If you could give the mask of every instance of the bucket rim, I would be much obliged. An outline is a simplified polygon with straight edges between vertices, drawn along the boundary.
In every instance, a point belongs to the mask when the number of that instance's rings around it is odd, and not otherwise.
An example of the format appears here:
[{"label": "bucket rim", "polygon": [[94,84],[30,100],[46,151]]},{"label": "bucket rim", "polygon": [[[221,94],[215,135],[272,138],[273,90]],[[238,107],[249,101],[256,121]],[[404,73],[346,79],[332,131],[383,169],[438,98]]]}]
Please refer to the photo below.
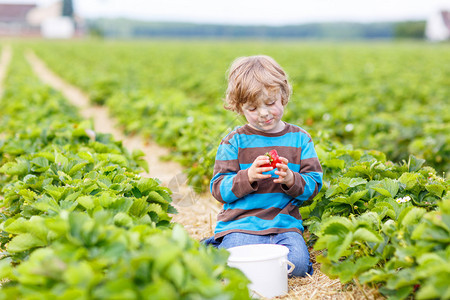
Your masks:
[{"label": "bucket rim", "polygon": [[[264,261],[282,257],[288,254],[289,250],[286,246],[282,245],[274,244],[248,244],[250,245],[245,245],[232,247],[227,249],[230,253],[230,255],[228,259],[229,262],[249,262]],[[239,257],[233,256],[231,252],[229,251],[230,249],[241,248],[246,248],[255,247],[255,246],[259,248],[266,247],[266,246],[274,248],[278,248],[284,253],[276,253],[264,256],[265,257],[254,257],[256,258],[248,257]]]}]

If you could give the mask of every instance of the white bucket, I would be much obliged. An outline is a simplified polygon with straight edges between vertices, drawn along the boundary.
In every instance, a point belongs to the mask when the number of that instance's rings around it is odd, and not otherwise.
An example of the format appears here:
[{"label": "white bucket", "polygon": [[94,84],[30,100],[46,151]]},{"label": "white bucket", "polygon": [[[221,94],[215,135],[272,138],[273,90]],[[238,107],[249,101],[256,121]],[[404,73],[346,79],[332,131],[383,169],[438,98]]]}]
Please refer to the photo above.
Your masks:
[{"label": "white bucket", "polygon": [[[288,290],[288,274],[292,272],[295,266],[291,262],[287,260],[287,256],[289,249],[285,246],[273,244],[254,244],[234,247],[227,249],[230,253],[228,260],[228,265],[240,269],[247,277],[251,282],[248,288],[253,291],[255,296],[260,296],[269,298],[287,294]],[[291,265],[289,271],[287,265]]]}]

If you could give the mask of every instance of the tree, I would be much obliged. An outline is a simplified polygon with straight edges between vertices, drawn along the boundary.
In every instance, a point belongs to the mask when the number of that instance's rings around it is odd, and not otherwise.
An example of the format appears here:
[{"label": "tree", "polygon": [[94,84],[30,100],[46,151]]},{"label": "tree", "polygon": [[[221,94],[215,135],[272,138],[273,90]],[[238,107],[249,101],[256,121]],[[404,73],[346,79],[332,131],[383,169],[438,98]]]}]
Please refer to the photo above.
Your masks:
[{"label": "tree", "polygon": [[72,0],[65,0],[63,1],[62,12],[62,16],[71,17],[73,17],[74,13],[73,4]]},{"label": "tree", "polygon": [[425,31],[426,23],[425,21],[411,21],[409,22],[402,22],[398,23],[395,27],[395,37],[398,38],[406,38],[419,39],[423,39],[425,35]]}]

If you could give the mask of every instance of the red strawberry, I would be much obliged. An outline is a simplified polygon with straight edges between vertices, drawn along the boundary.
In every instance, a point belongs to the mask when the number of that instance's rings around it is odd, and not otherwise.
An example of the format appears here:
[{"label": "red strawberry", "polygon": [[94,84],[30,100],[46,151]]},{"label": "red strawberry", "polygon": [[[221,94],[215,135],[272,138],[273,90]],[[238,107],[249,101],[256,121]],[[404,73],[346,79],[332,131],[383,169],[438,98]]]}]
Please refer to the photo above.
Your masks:
[{"label": "red strawberry", "polygon": [[269,157],[270,163],[262,166],[260,167],[273,167],[275,170],[277,162],[278,163],[282,163],[279,158],[279,156],[276,150],[272,150],[264,154],[267,155]]}]

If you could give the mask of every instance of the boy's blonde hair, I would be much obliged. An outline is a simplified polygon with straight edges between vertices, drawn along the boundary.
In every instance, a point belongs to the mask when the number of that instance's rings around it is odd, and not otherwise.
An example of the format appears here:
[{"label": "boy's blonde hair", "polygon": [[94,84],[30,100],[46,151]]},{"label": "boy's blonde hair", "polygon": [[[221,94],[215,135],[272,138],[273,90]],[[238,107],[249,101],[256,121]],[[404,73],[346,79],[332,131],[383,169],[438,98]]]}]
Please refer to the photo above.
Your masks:
[{"label": "boy's blonde hair", "polygon": [[272,57],[262,55],[257,56],[241,57],[236,59],[232,64],[228,73],[228,87],[226,92],[225,105],[226,109],[242,114],[242,108],[243,104],[248,103],[252,104],[258,100],[264,92],[271,94],[276,92],[281,94],[281,100],[283,105],[287,105],[292,90],[288,80],[287,75],[278,63]]}]

